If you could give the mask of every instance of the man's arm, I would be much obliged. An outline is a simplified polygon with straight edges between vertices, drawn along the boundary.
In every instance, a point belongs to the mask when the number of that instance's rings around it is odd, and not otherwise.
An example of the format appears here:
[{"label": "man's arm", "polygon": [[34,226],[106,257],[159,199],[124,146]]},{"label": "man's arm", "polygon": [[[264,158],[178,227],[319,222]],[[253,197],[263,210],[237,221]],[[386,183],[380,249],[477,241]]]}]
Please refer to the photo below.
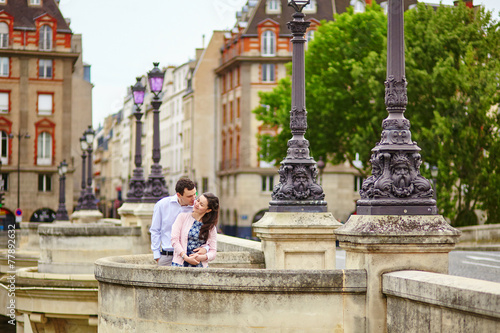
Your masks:
[{"label": "man's arm", "polygon": [[160,255],[161,247],[161,215],[160,202],[155,204],[152,220],[152,223],[150,228],[151,240],[151,248],[153,252],[154,258],[156,260],[160,258],[161,254]]}]

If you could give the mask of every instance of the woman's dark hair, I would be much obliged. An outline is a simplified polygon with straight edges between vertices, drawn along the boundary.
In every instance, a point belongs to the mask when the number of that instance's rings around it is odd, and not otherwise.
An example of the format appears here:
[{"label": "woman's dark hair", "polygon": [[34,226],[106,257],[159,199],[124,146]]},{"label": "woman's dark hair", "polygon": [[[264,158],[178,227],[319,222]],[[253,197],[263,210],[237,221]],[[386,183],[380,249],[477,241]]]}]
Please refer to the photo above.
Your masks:
[{"label": "woman's dark hair", "polygon": [[212,210],[205,214],[201,219],[202,224],[199,235],[199,239],[206,241],[208,238],[209,233],[212,228],[217,225],[218,219],[219,205],[219,201],[218,197],[213,194],[214,193],[206,192],[202,194],[207,200],[207,208]]}]

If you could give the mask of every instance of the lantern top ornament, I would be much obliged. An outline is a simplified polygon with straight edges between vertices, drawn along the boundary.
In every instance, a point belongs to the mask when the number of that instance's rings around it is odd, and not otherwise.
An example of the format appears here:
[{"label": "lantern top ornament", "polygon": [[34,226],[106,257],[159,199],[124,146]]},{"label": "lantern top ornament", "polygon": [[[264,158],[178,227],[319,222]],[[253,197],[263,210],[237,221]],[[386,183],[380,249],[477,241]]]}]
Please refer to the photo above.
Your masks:
[{"label": "lantern top ornament", "polygon": [[288,6],[290,6],[294,8],[297,12],[302,12],[303,8],[307,6],[310,2],[310,0],[289,0],[288,2]]}]

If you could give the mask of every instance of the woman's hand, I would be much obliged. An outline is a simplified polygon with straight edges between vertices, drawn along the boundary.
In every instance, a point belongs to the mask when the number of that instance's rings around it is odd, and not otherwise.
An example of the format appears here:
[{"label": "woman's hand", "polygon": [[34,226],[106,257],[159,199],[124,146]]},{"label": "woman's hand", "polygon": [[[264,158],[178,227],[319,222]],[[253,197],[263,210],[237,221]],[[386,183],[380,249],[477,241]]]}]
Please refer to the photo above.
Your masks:
[{"label": "woman's hand", "polygon": [[193,254],[188,257],[189,256],[184,256],[184,260],[190,264],[193,265],[197,265],[201,262],[194,256],[198,256],[195,254]]},{"label": "woman's hand", "polygon": [[193,250],[193,252],[194,252],[201,255],[202,254],[206,254],[207,252],[206,248],[202,247],[200,247]]},{"label": "woman's hand", "polygon": [[206,254],[202,254],[194,253],[190,255],[189,258],[193,258],[199,262],[206,261],[208,260],[208,256]]}]

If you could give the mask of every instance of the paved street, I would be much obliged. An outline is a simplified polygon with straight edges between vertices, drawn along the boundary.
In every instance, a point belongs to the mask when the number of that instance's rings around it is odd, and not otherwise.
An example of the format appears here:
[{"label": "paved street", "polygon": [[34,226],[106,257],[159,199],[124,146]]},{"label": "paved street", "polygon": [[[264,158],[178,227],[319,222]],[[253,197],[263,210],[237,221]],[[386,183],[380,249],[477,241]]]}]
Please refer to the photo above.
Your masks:
[{"label": "paved street", "polygon": [[[478,279],[496,282],[500,282],[500,252],[461,251],[453,251],[450,253],[449,264],[449,274],[452,275]],[[341,249],[337,248],[336,263],[337,268],[341,269],[345,268],[345,251]]]}]

